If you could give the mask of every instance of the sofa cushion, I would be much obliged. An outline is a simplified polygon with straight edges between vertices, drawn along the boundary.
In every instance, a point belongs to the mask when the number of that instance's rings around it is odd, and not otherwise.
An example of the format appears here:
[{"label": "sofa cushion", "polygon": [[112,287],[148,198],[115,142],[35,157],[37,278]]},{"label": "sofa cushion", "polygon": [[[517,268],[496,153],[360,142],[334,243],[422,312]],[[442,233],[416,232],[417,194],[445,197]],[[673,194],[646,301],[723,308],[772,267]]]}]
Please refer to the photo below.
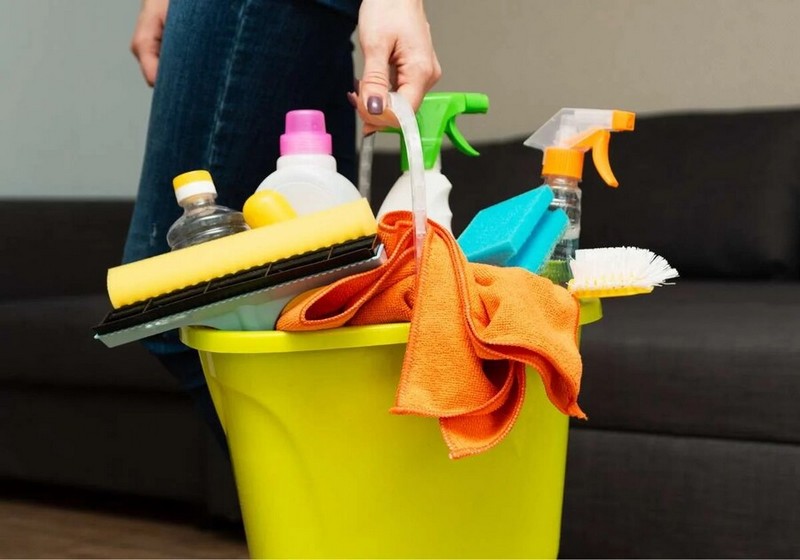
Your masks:
[{"label": "sofa cushion", "polygon": [[0,420],[4,428],[0,431],[0,479],[13,479],[147,496],[202,503],[204,494],[206,430],[188,398],[179,394],[128,392],[70,391],[65,388],[31,387],[3,388],[0,392]]},{"label": "sofa cushion", "polygon": [[0,383],[30,386],[35,385],[68,388],[116,388],[120,389],[176,392],[178,385],[168,372],[137,342],[111,349],[93,338],[92,326],[100,322],[111,307],[104,295],[42,298],[0,302],[0,331],[3,335],[3,365],[0,369]]},{"label": "sofa cushion", "polygon": [[796,535],[800,523],[800,487],[797,483],[797,474],[800,469],[800,447],[794,445],[585,429],[570,432],[559,558],[800,558],[800,540]]},{"label": "sofa cushion", "polygon": [[676,285],[657,288],[652,295],[604,300],[604,319],[583,329],[581,348],[584,364],[584,374],[579,402],[590,419],[574,422],[573,426],[767,441],[800,443],[800,417],[797,400],[800,395],[800,284],[757,282],[692,282],[681,280]]}]

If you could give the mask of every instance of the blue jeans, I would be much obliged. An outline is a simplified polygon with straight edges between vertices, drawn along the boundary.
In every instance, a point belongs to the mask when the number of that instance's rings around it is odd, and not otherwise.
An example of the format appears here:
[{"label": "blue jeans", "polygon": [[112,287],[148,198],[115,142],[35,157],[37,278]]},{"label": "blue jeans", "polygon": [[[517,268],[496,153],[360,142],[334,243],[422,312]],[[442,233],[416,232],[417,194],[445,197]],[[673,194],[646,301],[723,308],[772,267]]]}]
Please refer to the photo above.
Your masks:
[{"label": "blue jeans", "polygon": [[[345,95],[353,89],[352,35],[356,21],[343,13],[308,0],[171,0],[163,37],[156,84],[154,88],[145,153],[137,198],[124,252],[124,263],[139,260],[169,251],[165,233],[183,211],[176,203],[170,180],[178,174],[195,169],[209,169],[217,186],[219,204],[240,210],[262,180],[275,169],[286,111],[307,108],[324,111],[340,173],[355,180],[355,114]],[[196,352],[183,345],[174,331],[145,340],[144,345],[156,355],[190,395],[223,443],[224,437],[210,399]]]}]

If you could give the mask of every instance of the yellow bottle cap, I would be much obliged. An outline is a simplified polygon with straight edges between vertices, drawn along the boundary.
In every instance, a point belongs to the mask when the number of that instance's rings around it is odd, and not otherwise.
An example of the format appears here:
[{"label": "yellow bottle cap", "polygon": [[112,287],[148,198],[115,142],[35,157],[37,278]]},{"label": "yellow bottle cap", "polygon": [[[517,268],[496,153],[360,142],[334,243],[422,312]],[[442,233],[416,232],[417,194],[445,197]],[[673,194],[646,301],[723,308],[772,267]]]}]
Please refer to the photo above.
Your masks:
[{"label": "yellow bottle cap", "polygon": [[173,180],[173,188],[176,190],[189,184],[199,182],[213,182],[211,175],[207,170],[196,170],[177,175]]},{"label": "yellow bottle cap", "polygon": [[190,197],[200,194],[212,194],[216,197],[216,189],[211,176],[209,172],[204,170],[195,170],[176,176],[173,180],[173,185],[176,199],[179,204]]}]

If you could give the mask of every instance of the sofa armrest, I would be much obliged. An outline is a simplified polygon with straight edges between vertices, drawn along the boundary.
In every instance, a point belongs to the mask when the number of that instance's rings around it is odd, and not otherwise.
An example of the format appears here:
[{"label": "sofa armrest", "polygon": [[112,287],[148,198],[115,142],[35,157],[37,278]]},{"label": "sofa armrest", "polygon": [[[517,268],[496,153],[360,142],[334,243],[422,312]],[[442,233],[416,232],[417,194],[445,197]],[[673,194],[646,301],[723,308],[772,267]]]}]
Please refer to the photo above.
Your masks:
[{"label": "sofa armrest", "polygon": [[98,200],[14,199],[0,202],[0,234],[4,242],[0,245],[0,293],[4,299],[104,293],[107,269],[120,263],[126,234],[133,206],[130,200]]}]

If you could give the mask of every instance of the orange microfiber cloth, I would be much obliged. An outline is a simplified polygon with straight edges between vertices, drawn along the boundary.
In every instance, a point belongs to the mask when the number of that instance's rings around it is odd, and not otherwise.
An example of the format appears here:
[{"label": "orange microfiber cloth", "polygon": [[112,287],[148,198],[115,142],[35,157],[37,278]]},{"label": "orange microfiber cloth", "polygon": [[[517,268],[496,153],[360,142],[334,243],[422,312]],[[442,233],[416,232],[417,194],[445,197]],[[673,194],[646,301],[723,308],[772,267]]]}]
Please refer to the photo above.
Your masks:
[{"label": "orange microfiber cloth", "polygon": [[525,387],[525,363],[538,370],[550,400],[562,413],[585,418],[577,403],[582,367],[577,341],[579,302],[564,289],[521,268],[505,268],[467,262],[451,233],[430,220],[419,275],[415,276],[412,218],[410,212],[391,212],[379,223],[379,234],[390,257],[380,268],[342,279],[288,305],[277,324],[277,329],[289,331],[315,330],[342,326],[411,321],[410,332],[393,413],[439,417],[441,430],[453,459],[476,454],[495,446],[512,428],[523,402]]}]

